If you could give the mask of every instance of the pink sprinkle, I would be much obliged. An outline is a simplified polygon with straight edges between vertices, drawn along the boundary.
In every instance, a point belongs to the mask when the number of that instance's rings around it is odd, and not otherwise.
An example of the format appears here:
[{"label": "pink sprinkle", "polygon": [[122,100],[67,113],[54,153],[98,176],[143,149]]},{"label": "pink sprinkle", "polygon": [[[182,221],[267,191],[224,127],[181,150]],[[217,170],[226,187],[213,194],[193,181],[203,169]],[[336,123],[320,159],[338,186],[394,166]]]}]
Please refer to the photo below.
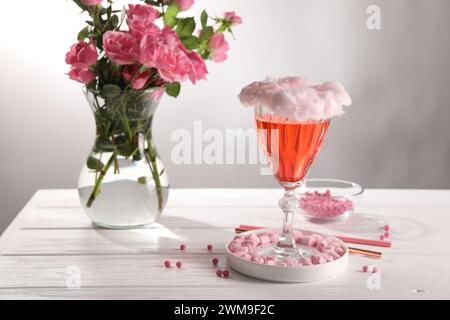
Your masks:
[{"label": "pink sprinkle", "polygon": [[386,238],[390,238],[390,233],[389,232],[385,232],[384,237]]},{"label": "pink sprinkle", "polygon": [[390,226],[389,225],[385,225],[384,228],[385,231],[390,231]]},{"label": "pink sprinkle", "polygon": [[377,266],[376,265],[373,269],[373,273],[379,273],[380,272],[380,268]]},{"label": "pink sprinkle", "polygon": [[222,277],[223,273],[224,272],[220,269],[219,268],[216,272],[217,277]]},{"label": "pink sprinkle", "polygon": [[324,193],[317,192],[311,193],[305,193],[303,197],[299,200],[300,207],[308,214],[315,217],[322,218],[327,218],[336,217],[342,215],[346,212],[352,210],[354,205],[352,201],[348,199],[344,199],[336,198],[332,196],[330,191],[328,190]]},{"label": "pink sprinkle", "polygon": [[186,245],[185,244],[181,244],[180,246],[180,250],[183,251],[187,250],[186,249]]},{"label": "pink sprinkle", "polygon": [[213,246],[210,244],[207,245],[207,250],[210,251],[214,250],[213,249]]},{"label": "pink sprinkle", "polygon": [[363,265],[362,271],[365,273],[367,273],[369,268],[368,267],[366,264],[364,267]]},{"label": "pink sprinkle", "polygon": [[179,269],[181,269],[183,264],[182,263],[181,261],[177,261],[176,263],[176,267]]},{"label": "pink sprinkle", "polygon": [[219,262],[219,259],[217,258],[213,258],[212,260],[212,264],[215,266],[217,266]]},{"label": "pink sprinkle", "polygon": [[170,268],[171,266],[171,262],[168,260],[167,259],[164,263],[164,265],[166,268]]},{"label": "pink sprinkle", "polygon": [[230,272],[228,271],[230,270],[223,270],[222,272],[222,276],[225,278],[229,277]]},{"label": "pink sprinkle", "polygon": [[378,238],[382,241],[386,240],[385,239],[384,235],[382,235]]}]

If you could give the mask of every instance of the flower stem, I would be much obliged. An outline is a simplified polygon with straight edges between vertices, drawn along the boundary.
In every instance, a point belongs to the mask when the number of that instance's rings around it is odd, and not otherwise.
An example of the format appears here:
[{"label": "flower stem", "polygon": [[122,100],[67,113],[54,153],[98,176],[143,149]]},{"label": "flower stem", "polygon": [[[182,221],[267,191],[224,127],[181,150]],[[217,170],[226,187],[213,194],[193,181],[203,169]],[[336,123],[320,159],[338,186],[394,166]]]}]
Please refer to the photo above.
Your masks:
[{"label": "flower stem", "polygon": [[156,157],[152,152],[153,148],[153,143],[151,139],[152,138],[148,139],[148,148],[149,149],[145,150],[145,155],[149,164],[153,179],[155,183],[155,187],[158,199],[158,206],[160,213],[163,209],[163,192],[161,182],[160,175],[157,164]]},{"label": "flower stem", "polygon": [[94,188],[87,203],[87,208],[91,208],[98,195],[100,192],[101,185],[109,169],[112,165],[116,159],[117,153],[115,150],[114,152],[102,170],[97,180],[96,181]]}]

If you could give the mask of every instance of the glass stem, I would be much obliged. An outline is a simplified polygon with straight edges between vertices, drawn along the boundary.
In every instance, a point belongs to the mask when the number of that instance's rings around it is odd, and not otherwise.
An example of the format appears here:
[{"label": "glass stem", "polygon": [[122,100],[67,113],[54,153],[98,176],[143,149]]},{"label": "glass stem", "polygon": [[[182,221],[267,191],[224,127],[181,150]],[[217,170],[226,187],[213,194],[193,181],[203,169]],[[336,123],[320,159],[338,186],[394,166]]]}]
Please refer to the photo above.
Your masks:
[{"label": "glass stem", "polygon": [[288,256],[298,254],[298,252],[295,240],[293,234],[294,228],[293,230],[295,212],[298,206],[297,201],[295,195],[295,189],[287,189],[286,187],[284,197],[280,200],[279,205],[283,212],[283,224],[282,231],[277,247],[279,254]]}]

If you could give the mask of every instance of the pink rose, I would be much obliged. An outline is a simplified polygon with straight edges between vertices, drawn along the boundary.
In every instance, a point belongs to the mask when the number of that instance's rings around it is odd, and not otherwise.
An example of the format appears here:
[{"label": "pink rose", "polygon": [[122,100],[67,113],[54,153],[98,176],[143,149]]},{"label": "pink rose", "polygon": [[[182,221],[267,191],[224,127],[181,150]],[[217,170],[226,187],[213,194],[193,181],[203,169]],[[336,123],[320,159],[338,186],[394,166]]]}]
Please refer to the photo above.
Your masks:
[{"label": "pink rose", "polygon": [[156,37],[152,35],[147,35],[142,39],[141,46],[141,51],[140,62],[150,68],[156,68],[161,78],[168,82],[181,82],[189,78],[194,85],[196,81],[204,79],[207,72],[203,59],[197,54],[193,52],[189,52],[182,44],[176,32],[167,27],[165,27],[160,35]]},{"label": "pink rose", "polygon": [[124,67],[122,72],[124,80],[128,83],[132,79],[131,87],[136,90],[140,90],[140,89],[144,88],[148,81],[151,76],[151,72],[150,70],[146,70],[142,72],[139,72],[139,67],[136,65],[132,65],[130,66],[126,66]]},{"label": "pink rose", "polygon": [[126,32],[116,31],[107,31],[103,36],[103,47],[107,55],[111,60],[120,65],[125,65],[134,64],[137,60],[139,56],[139,44],[137,40],[130,34]]},{"label": "pink rose", "polygon": [[206,65],[201,57],[198,53],[194,52],[188,52],[187,55],[190,60],[192,64],[192,69],[190,73],[189,74],[189,78],[194,85],[197,81],[206,79],[206,75],[208,72]]},{"label": "pink rose", "polygon": [[90,71],[90,66],[96,64],[98,58],[98,54],[96,46],[92,43],[88,44],[83,41],[81,41],[71,46],[70,51],[66,55],[66,63],[72,66],[69,75],[70,79],[77,81],[84,84],[88,83],[94,80],[96,77],[95,73],[91,69]]},{"label": "pink rose", "polygon": [[184,11],[188,10],[193,6],[194,2],[194,0],[176,0],[176,2],[180,10],[180,11]]},{"label": "pink rose", "polygon": [[92,43],[88,44],[83,41],[79,41],[79,42],[71,46],[70,51],[66,55],[66,63],[70,65],[75,65],[79,66],[82,65],[88,67],[96,63],[98,58],[98,54],[96,46]]},{"label": "pink rose", "polygon": [[96,75],[88,68],[73,66],[70,71],[69,74],[70,79],[77,81],[84,84],[90,83],[92,81],[96,78]]},{"label": "pink rose", "polygon": [[225,39],[225,36],[221,33],[215,33],[211,38],[208,43],[208,47],[210,51],[210,58],[215,62],[219,63],[224,61],[228,58],[226,53],[229,49],[229,45]]},{"label": "pink rose", "polygon": [[161,13],[152,6],[148,5],[134,5],[130,4],[127,13],[127,21],[131,34],[139,40],[141,40],[145,34],[159,34],[160,30],[157,25],[154,24],[155,20],[159,18]]},{"label": "pink rose", "polygon": [[82,3],[87,6],[95,6],[101,4],[102,0],[81,0]]},{"label": "pink rose", "polygon": [[231,12],[226,12],[224,15],[224,19],[231,23],[232,26],[236,26],[237,25],[242,24],[242,18],[236,15],[237,14],[233,11]]}]

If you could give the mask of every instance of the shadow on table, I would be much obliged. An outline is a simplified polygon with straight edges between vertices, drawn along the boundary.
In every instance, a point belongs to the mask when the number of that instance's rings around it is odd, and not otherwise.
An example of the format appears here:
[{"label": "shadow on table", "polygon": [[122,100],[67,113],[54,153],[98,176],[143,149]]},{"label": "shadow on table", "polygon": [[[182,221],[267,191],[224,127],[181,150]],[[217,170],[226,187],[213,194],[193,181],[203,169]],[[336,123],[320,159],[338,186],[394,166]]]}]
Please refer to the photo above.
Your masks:
[{"label": "shadow on table", "polygon": [[373,215],[360,212],[356,212],[346,220],[340,222],[324,224],[321,226],[341,233],[358,235],[371,236],[375,239],[384,233],[383,227],[388,224],[391,228],[390,233],[391,239],[402,240],[422,239],[432,234],[432,230],[431,227],[424,223],[415,219],[402,217]]}]

